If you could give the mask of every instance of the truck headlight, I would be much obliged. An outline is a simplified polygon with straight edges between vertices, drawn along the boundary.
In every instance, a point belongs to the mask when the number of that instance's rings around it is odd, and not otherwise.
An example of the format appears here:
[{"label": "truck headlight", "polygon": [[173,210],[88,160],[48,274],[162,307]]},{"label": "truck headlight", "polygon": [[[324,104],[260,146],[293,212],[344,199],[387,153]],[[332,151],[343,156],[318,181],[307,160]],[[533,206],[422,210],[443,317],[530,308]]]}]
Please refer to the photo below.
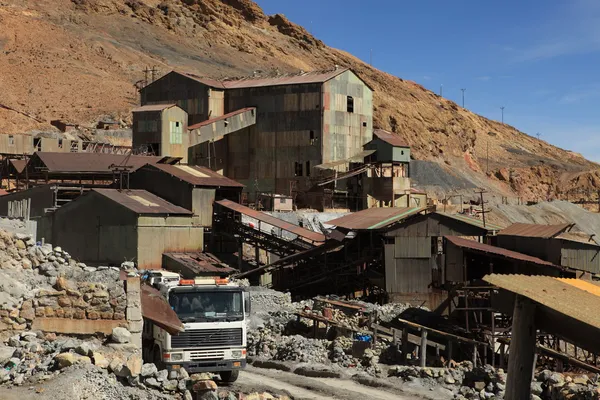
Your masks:
[{"label": "truck headlight", "polygon": [[182,361],[183,359],[183,353],[171,353],[170,361]]},{"label": "truck headlight", "polygon": [[232,358],[238,359],[242,357],[242,351],[240,350],[233,350],[231,354],[232,354]]}]

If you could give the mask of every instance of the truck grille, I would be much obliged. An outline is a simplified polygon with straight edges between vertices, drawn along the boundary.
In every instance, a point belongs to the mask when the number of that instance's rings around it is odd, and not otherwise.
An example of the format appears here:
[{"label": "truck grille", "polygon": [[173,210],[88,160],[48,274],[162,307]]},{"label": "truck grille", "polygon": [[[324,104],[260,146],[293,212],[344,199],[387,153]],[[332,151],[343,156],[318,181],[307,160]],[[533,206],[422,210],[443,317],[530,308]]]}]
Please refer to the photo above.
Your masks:
[{"label": "truck grille", "polygon": [[192,361],[207,360],[220,360],[224,359],[225,355],[225,350],[206,350],[204,351],[194,351],[190,352],[190,358]]},{"label": "truck grille", "polygon": [[188,348],[214,346],[242,346],[242,328],[232,328],[230,329],[218,329],[196,330],[185,331],[171,337],[171,344],[172,348]]}]

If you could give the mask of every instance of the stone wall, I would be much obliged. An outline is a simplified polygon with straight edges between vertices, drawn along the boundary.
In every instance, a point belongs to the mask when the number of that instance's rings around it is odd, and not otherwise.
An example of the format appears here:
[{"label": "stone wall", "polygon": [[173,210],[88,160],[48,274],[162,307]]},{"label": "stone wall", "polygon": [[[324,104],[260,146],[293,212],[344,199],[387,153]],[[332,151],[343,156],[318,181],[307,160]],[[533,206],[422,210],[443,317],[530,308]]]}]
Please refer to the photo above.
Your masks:
[{"label": "stone wall", "polygon": [[126,278],[126,316],[130,333],[131,333],[131,343],[141,349],[142,345],[142,338],[143,322],[141,306],[141,297],[140,278],[134,274],[132,274]]}]

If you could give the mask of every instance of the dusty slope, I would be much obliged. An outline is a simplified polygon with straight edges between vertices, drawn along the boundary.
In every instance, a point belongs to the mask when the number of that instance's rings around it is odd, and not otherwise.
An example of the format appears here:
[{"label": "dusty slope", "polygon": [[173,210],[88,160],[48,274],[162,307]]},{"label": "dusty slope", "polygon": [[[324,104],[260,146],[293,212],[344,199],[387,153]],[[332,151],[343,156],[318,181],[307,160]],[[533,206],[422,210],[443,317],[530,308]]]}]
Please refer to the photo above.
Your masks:
[{"label": "dusty slope", "polygon": [[[134,84],[143,78],[144,67],[156,65],[162,74],[176,67],[216,78],[247,75],[258,69],[265,73],[331,68],[336,64],[351,67],[375,88],[375,125],[398,132],[409,141],[417,158],[439,161],[444,166],[507,195],[536,199],[559,196],[569,189],[598,187],[600,180],[596,165],[575,154],[562,150],[524,134],[509,126],[494,122],[472,113],[410,81],[406,81],[372,68],[349,54],[330,48],[281,15],[267,16],[251,0],[0,0],[0,104],[30,115],[44,122],[40,123],[30,117],[0,107],[0,132],[18,132],[47,127],[49,119],[64,118],[88,125],[105,113],[125,117],[138,100]],[[489,180],[485,177],[489,147]]]}]

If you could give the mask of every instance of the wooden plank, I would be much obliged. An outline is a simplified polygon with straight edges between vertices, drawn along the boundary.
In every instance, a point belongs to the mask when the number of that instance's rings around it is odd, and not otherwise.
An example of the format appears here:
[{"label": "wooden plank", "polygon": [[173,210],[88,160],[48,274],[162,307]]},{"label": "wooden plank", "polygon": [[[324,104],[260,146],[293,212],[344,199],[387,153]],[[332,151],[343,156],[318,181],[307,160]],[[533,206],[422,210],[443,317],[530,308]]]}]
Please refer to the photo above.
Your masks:
[{"label": "wooden plank", "polygon": [[[404,349],[405,337],[407,337],[406,343],[411,343],[418,346],[421,344],[421,340],[420,336],[415,335],[408,333],[408,329],[402,329],[402,342],[403,354],[405,351]],[[376,324],[372,324],[370,328],[374,331],[376,330],[385,334],[392,337],[392,329],[387,328]],[[435,348],[439,348],[440,350],[445,351],[446,347],[445,345],[429,340],[428,341],[428,346]]]},{"label": "wooden plank", "polygon": [[488,346],[488,344],[463,337],[424,326],[413,322],[398,318],[397,321],[405,325],[419,330],[424,329],[428,330],[430,333],[434,333],[441,336],[454,339],[456,341],[469,344],[474,344],[482,346]]},{"label": "wooden plank", "polygon": [[509,353],[508,370],[512,372],[508,374],[505,400],[520,400],[530,398],[531,390],[531,372],[533,367],[536,343],[535,314],[535,304],[524,296],[516,295],[513,317],[513,330]]}]

